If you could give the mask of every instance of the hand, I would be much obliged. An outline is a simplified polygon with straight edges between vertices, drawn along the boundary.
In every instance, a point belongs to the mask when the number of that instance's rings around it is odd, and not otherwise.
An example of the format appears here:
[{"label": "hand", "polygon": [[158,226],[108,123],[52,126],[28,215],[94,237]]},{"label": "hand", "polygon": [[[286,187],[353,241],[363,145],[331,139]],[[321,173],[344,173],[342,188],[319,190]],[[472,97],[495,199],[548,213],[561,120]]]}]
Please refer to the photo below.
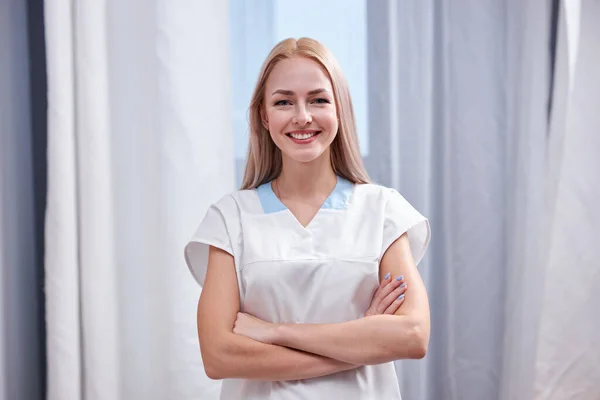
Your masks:
[{"label": "hand", "polygon": [[404,301],[404,294],[407,288],[402,275],[393,279],[388,273],[375,292],[373,298],[369,307],[365,313],[365,316],[388,314],[393,314],[397,311]]},{"label": "hand", "polygon": [[233,331],[235,334],[242,335],[257,341],[267,344],[273,344],[276,337],[276,330],[277,324],[269,323],[248,314],[240,312],[238,312]]}]

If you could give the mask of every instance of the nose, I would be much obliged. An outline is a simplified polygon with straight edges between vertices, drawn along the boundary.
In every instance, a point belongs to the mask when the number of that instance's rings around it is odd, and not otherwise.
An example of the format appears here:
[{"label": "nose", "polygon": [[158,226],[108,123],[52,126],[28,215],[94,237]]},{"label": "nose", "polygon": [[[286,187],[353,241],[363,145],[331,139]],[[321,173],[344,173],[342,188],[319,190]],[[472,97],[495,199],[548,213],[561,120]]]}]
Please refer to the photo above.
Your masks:
[{"label": "nose", "polygon": [[292,122],[296,124],[301,125],[303,126],[311,123],[312,121],[312,116],[308,111],[303,105],[299,105],[296,107],[296,111]]}]

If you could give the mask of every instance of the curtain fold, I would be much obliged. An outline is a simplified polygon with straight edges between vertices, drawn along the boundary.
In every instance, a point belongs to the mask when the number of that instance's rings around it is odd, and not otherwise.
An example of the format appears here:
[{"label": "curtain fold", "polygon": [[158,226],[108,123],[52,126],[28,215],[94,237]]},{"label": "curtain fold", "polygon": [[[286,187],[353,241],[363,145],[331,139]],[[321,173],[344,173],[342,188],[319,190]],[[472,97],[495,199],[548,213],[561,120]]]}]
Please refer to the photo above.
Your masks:
[{"label": "curtain fold", "polygon": [[600,392],[592,377],[600,369],[597,332],[599,319],[594,316],[599,269],[592,241],[599,237],[593,203],[597,198],[598,164],[597,116],[591,110],[599,101],[597,93],[598,50],[591,45],[600,35],[594,24],[600,12],[593,1],[581,3],[581,31],[578,27],[577,2],[561,3],[556,59],[552,60],[551,4],[537,1],[479,2],[476,7],[462,8],[459,1],[436,2],[426,1],[417,4],[388,2],[387,44],[377,55],[389,66],[391,86],[387,94],[389,133],[371,132],[371,148],[381,152],[379,159],[397,160],[386,164],[395,169],[386,174],[384,165],[370,164],[376,175],[398,189],[431,219],[433,235],[430,250],[421,268],[431,298],[432,334],[428,356],[422,361],[397,361],[397,371],[404,397],[412,399],[596,399]]},{"label": "curtain fold", "polygon": [[0,7],[0,234],[0,399],[38,399],[43,393],[43,368],[44,356],[42,342],[40,337],[43,323],[42,312],[39,308],[42,296],[39,286],[39,260],[36,252],[38,241],[36,237],[36,195],[33,183],[35,173],[34,132],[31,116],[31,82],[29,52],[30,45],[27,12],[27,5],[23,2],[1,2]]},{"label": "curtain fold", "polygon": [[600,2],[584,0],[580,2],[565,2],[563,6],[563,38],[567,43],[562,48],[562,63],[567,65],[557,77],[564,93],[559,116],[554,121],[548,155],[547,195],[545,248],[543,263],[547,270],[545,290],[541,299],[542,305],[536,349],[534,392],[536,399],[556,399],[573,398],[587,400],[600,399],[600,384],[597,379],[600,372],[600,321],[597,309],[600,299],[598,288],[600,284],[600,251],[596,243],[600,235],[600,214],[596,203],[600,195],[599,175],[600,167],[600,116],[598,112],[600,101],[600,50],[597,43],[600,38]]},{"label": "curtain fold", "polygon": [[551,77],[550,39],[552,33],[550,4],[531,1],[479,2],[476,7],[462,8],[459,1],[436,2],[426,1],[418,4],[389,2],[388,48],[381,54],[390,67],[390,139],[371,131],[372,148],[378,148],[396,162],[390,164],[394,170],[384,176],[432,220],[432,247],[420,268],[429,290],[432,309],[432,335],[429,354],[424,361],[400,361],[397,370],[404,397],[418,399],[451,399],[532,398],[536,373],[538,331],[548,268],[542,260],[547,249],[540,239],[547,230],[545,209],[546,205],[547,158],[549,131],[548,111]]},{"label": "curtain fold", "polygon": [[[57,399],[63,397],[69,399],[81,399],[80,312],[78,287],[79,283],[77,245],[77,231],[75,177],[76,165],[74,154],[75,143],[74,136],[73,100],[74,85],[72,27],[70,15],[71,11],[69,3],[61,2],[51,3],[47,1],[45,11],[47,50],[48,97],[48,191],[46,221],[46,251],[45,258],[46,280],[45,284],[46,302],[48,399]],[[52,238],[62,241],[60,246],[53,246]]]},{"label": "curtain fold", "polygon": [[199,289],[185,268],[182,249],[210,203],[234,187],[234,160],[229,95],[228,15],[226,3],[155,1],[72,1],[49,1],[45,2],[48,64],[48,204],[46,218],[46,274],[48,366],[48,399],[190,399],[215,397],[220,385],[204,377],[197,342],[195,315]]},{"label": "curtain fold", "polygon": [[46,8],[49,102],[48,119],[49,123],[48,154],[49,176],[46,236],[46,278],[49,369],[49,398],[83,398],[87,399],[118,398],[119,388],[118,340],[116,282],[112,218],[113,210],[110,145],[110,119],[106,49],[105,2],[57,2],[47,1]]}]

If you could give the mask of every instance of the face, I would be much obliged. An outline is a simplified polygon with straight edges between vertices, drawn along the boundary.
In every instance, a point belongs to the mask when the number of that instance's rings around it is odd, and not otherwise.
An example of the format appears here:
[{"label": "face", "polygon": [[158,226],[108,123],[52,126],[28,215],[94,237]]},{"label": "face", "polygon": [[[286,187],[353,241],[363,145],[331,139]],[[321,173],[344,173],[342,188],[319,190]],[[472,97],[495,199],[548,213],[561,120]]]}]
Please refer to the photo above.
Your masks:
[{"label": "face", "polygon": [[338,131],[338,125],[337,112],[331,83],[326,73],[318,63],[310,59],[301,57],[296,57],[278,62],[268,78],[265,87],[264,109],[262,114],[263,124],[269,131],[274,142],[282,152],[283,157],[302,163],[308,163],[320,157],[329,157],[329,148]]}]

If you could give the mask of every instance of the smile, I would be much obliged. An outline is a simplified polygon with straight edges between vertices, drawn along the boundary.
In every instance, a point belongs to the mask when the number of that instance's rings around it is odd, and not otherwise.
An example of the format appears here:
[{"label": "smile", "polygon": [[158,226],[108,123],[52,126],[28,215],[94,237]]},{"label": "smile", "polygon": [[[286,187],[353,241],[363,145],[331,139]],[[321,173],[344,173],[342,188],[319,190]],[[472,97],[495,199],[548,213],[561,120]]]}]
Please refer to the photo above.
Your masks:
[{"label": "smile", "polygon": [[294,131],[296,132],[292,132],[285,134],[289,137],[296,140],[297,141],[303,141],[308,140],[318,135],[321,131]]}]

